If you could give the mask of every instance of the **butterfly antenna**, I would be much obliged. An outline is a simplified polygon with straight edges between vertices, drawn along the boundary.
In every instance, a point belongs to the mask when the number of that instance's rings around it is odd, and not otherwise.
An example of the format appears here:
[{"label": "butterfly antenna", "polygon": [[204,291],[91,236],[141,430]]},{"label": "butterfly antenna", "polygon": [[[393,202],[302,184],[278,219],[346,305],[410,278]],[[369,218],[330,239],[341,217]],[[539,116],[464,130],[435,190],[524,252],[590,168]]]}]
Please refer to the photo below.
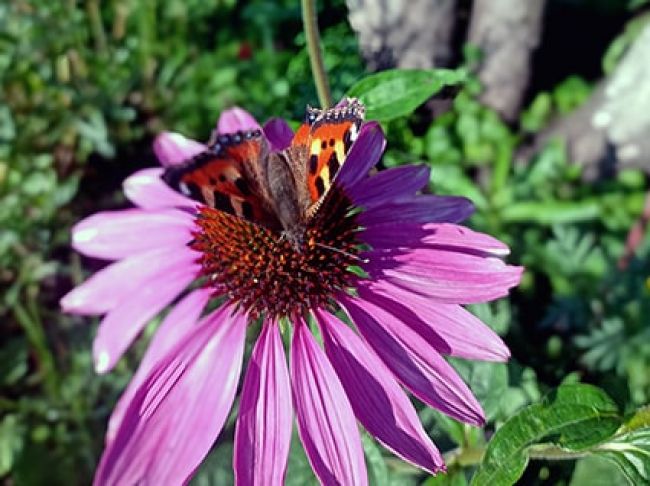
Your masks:
[{"label": "butterfly antenna", "polygon": [[321,243],[315,243],[315,245],[328,250],[343,254],[344,255],[348,257],[358,261],[362,263],[367,263],[370,261],[367,259],[365,259],[353,254],[337,248]]}]

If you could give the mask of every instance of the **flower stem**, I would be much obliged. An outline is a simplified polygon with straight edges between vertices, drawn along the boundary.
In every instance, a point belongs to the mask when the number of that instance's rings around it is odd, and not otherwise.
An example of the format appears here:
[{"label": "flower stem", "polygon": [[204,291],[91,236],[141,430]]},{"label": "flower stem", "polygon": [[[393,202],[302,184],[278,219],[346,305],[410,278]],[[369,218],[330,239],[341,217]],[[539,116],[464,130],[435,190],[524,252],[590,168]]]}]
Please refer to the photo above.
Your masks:
[{"label": "flower stem", "polygon": [[315,0],[301,0],[303,25],[305,33],[308,52],[313,76],[320,104],[323,109],[331,107],[332,103],[331,95],[322,53],[316,13]]},{"label": "flower stem", "polygon": [[87,14],[89,18],[91,30],[95,44],[95,48],[98,53],[105,53],[107,45],[106,36],[102,21],[100,5],[98,0],[91,0],[86,4]]},{"label": "flower stem", "polygon": [[[17,322],[21,325],[29,342],[32,346],[37,359],[44,385],[47,392],[52,398],[58,396],[58,378],[54,358],[47,344],[47,340],[41,320],[38,316],[33,314],[17,300],[13,305],[13,312]],[[33,309],[34,306],[28,306]]]}]

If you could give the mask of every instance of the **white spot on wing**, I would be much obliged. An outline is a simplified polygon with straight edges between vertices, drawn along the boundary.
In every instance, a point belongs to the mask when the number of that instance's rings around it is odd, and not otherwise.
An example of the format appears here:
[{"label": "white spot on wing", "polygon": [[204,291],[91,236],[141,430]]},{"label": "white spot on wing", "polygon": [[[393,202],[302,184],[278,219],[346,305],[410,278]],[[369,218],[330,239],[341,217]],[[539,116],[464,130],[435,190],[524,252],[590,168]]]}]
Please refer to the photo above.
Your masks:
[{"label": "white spot on wing", "polygon": [[353,142],[357,139],[358,135],[358,128],[356,124],[352,124],[350,128],[349,127],[350,136],[350,140]]}]

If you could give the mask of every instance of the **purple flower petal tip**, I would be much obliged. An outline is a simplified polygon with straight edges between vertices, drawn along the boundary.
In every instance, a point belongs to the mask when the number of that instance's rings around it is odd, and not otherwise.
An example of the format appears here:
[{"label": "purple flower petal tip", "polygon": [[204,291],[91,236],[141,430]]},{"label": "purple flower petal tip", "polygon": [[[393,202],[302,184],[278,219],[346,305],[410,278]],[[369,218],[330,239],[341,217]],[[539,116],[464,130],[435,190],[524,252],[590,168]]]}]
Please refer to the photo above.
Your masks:
[{"label": "purple flower petal tip", "polygon": [[123,189],[124,193],[129,200],[141,208],[146,209],[171,208],[175,207],[186,208],[192,208],[196,207],[197,203],[175,191],[164,182],[161,177],[164,171],[162,168],[150,168],[141,170],[128,177],[123,184]]},{"label": "purple flower petal tip", "polygon": [[276,151],[283,150],[287,148],[291,144],[294,134],[292,130],[284,119],[280,118],[273,118],[265,123],[263,130],[267,139],[271,145],[272,149]]},{"label": "purple flower petal tip", "polygon": [[239,131],[243,131],[261,129],[260,125],[251,114],[239,107],[233,107],[222,112],[217,124],[217,132],[220,134],[224,134],[233,133]]},{"label": "purple flower petal tip", "polygon": [[153,143],[153,149],[161,165],[166,166],[176,165],[185,161],[204,151],[207,146],[194,140],[190,139],[179,133],[173,132],[163,132],[156,137]]}]

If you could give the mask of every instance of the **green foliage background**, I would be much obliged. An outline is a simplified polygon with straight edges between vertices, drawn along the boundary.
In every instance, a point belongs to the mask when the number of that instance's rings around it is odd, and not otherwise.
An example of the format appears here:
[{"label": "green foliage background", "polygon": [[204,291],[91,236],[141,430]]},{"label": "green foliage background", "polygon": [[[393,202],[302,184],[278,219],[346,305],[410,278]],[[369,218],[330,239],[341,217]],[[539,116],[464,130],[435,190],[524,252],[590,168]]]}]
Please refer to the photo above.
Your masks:
[{"label": "green foliage background", "polygon": [[[60,314],[57,300],[99,266],[97,261],[83,260],[68,248],[70,225],[94,211],[127,206],[119,186],[124,177],[139,168],[156,164],[149,146],[153,135],[166,128],[206,140],[220,111],[236,103],[263,120],[275,115],[299,120],[307,103],[316,104],[297,1],[173,0],[8,1],[0,4],[0,479],[7,484],[88,484],[102,448],[106,420],[155,327],[155,322],[111,375],[99,377],[92,372],[90,352],[95,321]],[[553,446],[575,455],[574,460],[560,463],[534,461],[524,473],[524,482],[585,485],[595,477],[635,478],[634,473],[625,474],[625,457],[614,455],[612,443],[633,444],[647,462],[650,449],[647,414],[631,415],[650,400],[650,245],[647,237],[624,272],[617,267],[627,232],[641,213],[648,182],[644,173],[626,170],[611,179],[586,183],[558,140],[550,143],[528,164],[513,164],[515,150],[528,136],[544,128],[553,117],[571,112],[587,99],[593,84],[572,72],[562,83],[535,95],[514,128],[476,100],[481,86],[469,75],[449,110],[432,120],[426,110],[413,110],[429,96],[415,93],[413,106],[400,113],[375,110],[390,139],[383,166],[420,162],[432,167],[431,191],[471,197],[478,211],[468,224],[506,241],[512,248],[511,261],[527,266],[522,285],[507,300],[471,307],[474,312],[506,339],[514,355],[509,365],[453,361],[484,406],[489,422],[484,431],[465,426],[418,405],[422,420],[450,462],[450,475],[429,480],[364,436],[372,484],[465,484],[475,471],[491,434],[505,422],[511,426],[531,411],[550,410],[556,428],[533,438],[521,437],[521,450],[506,449],[496,433],[475,482],[490,473],[490,456],[506,453],[521,474],[529,458],[552,458]],[[326,63],[335,100],[354,88],[364,97],[375,84],[370,80],[351,88],[366,75],[354,35],[347,23],[344,2],[338,0],[321,5],[320,20]],[[541,398],[561,383],[560,401],[589,395],[595,402],[602,436],[578,444],[553,408],[556,398]],[[232,434],[224,433],[193,482],[199,486],[231,482]],[[298,441],[292,447],[288,484],[315,482]],[[603,56],[606,69],[611,69],[626,40],[622,35]],[[596,2],[592,8],[611,9],[638,7],[639,2]],[[577,382],[592,383],[602,389],[580,388]],[[563,439],[548,439],[560,429]]]}]

